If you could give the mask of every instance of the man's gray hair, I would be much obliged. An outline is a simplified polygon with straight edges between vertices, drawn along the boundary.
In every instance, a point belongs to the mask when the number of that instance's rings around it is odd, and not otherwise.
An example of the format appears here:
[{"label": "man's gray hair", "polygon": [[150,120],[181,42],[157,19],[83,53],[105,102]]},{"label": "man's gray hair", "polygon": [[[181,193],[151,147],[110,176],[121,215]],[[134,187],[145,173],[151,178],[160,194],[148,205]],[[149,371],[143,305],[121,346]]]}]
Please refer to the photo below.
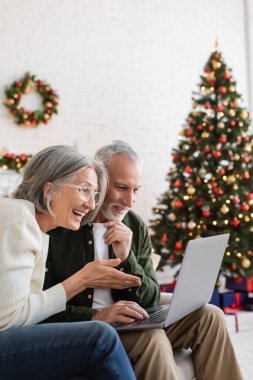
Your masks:
[{"label": "man's gray hair", "polygon": [[[86,167],[93,168],[97,174],[98,180],[98,190],[101,194],[101,198],[98,205],[84,217],[81,224],[87,223],[93,220],[98,212],[103,202],[107,188],[108,180],[106,172],[103,163],[98,160],[90,158],[80,152],[74,148],[64,145],[55,145],[42,150],[33,156],[27,163],[24,168],[23,179],[17,190],[14,192],[13,197],[19,199],[24,199],[33,203],[37,212],[53,214],[50,206],[52,192],[59,192],[64,185],[66,183],[73,179],[80,171]],[[51,182],[54,185],[45,198],[44,186],[47,182]]]},{"label": "man's gray hair", "polygon": [[95,154],[95,159],[97,159],[103,162],[106,167],[107,168],[108,168],[108,164],[110,161],[113,155],[118,154],[124,154],[128,156],[132,161],[136,162],[141,165],[142,165],[142,161],[138,155],[129,144],[121,140],[116,140],[111,143],[111,144],[101,147]]}]

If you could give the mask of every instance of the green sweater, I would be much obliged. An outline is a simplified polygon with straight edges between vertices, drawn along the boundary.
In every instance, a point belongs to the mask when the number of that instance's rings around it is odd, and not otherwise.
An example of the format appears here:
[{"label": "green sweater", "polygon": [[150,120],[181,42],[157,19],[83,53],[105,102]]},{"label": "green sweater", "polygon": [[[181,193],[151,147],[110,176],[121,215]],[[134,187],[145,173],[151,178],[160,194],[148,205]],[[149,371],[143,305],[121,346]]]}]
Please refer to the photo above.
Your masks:
[{"label": "green sweater", "polygon": [[[133,233],[131,248],[129,256],[117,269],[124,269],[125,273],[133,274],[140,277],[142,282],[141,286],[122,290],[112,289],[111,291],[112,297],[115,302],[119,300],[128,300],[135,301],[143,307],[147,307],[159,304],[160,300],[160,289],[158,284],[156,278],[151,259],[151,249],[152,249],[147,227],[140,217],[130,210],[123,219],[123,223],[131,229]],[[79,270],[85,265],[94,260],[93,223],[83,226],[77,231],[73,231],[61,228],[50,231],[50,238],[48,258],[47,259],[44,290],[64,280]],[[93,288],[88,288],[74,297],[68,302],[66,310],[53,316],[46,320],[48,322],[56,322],[79,321],[90,320],[97,310],[92,308],[93,296]],[[111,245],[109,248],[109,258],[115,258]]]}]

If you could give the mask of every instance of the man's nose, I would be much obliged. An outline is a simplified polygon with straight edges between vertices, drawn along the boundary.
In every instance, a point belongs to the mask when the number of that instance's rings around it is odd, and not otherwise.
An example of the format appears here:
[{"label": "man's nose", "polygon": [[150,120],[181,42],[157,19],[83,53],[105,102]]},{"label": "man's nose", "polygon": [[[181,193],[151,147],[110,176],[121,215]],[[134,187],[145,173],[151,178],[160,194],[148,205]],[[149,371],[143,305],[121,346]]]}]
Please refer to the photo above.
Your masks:
[{"label": "man's nose", "polygon": [[127,207],[132,208],[134,204],[135,200],[135,195],[133,191],[130,191],[126,193],[124,199],[124,201],[127,206]]}]

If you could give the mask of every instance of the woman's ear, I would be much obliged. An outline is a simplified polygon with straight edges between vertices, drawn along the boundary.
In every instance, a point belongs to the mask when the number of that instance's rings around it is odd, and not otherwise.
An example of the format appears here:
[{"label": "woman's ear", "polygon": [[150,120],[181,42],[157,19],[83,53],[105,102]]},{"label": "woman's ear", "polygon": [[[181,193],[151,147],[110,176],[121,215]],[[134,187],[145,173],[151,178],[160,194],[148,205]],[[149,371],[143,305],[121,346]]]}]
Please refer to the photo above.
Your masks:
[{"label": "woman's ear", "polygon": [[44,197],[45,199],[49,199],[51,202],[54,198],[54,191],[52,191],[54,186],[52,182],[49,182],[45,183],[45,184],[43,188]]}]

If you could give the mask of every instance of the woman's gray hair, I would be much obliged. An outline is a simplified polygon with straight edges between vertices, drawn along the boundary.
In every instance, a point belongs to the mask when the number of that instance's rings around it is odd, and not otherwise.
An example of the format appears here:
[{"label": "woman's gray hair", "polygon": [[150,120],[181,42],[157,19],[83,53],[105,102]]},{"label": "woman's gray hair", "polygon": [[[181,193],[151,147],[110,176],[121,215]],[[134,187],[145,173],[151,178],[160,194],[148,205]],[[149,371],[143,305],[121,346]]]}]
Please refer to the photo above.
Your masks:
[{"label": "woman's gray hair", "polygon": [[95,159],[97,159],[103,162],[107,169],[110,161],[113,155],[118,154],[124,154],[128,156],[132,161],[136,162],[141,165],[142,165],[142,161],[138,155],[129,144],[121,140],[116,140],[111,143],[111,144],[103,146],[103,147],[98,150],[95,154]]},{"label": "woman's gray hair", "polygon": [[[19,199],[24,199],[33,203],[37,212],[53,214],[50,206],[51,194],[54,192],[59,192],[63,185],[73,179],[80,171],[86,167],[93,168],[97,174],[98,182],[98,190],[100,193],[100,197],[99,204],[82,219],[82,225],[92,221],[97,214],[103,202],[107,188],[108,180],[104,165],[101,161],[87,157],[76,149],[69,146],[61,145],[57,145],[43,149],[32,157],[25,166],[23,175],[23,179],[17,190],[14,192],[13,197]],[[54,185],[47,195],[44,194],[44,186],[47,182],[51,182]]]}]

